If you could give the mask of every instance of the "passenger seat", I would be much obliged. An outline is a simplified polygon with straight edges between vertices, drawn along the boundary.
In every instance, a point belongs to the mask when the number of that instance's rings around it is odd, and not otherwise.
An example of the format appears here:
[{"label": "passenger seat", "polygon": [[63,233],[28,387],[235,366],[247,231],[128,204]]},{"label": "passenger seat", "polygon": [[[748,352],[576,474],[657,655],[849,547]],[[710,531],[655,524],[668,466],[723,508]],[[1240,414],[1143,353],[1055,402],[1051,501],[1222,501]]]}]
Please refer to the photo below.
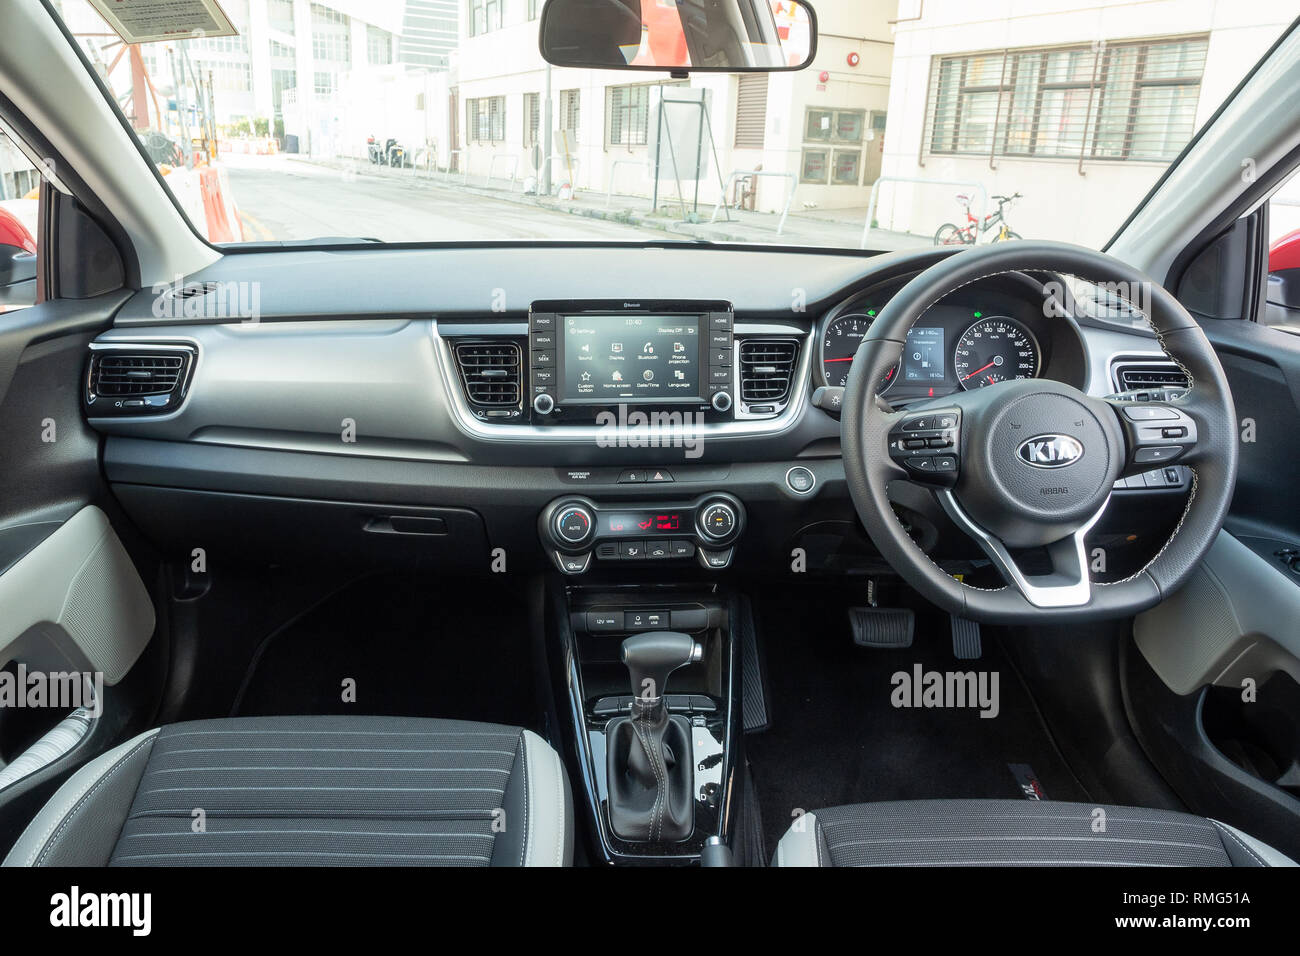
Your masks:
[{"label": "passenger seat", "polygon": [[423,718],[310,716],[219,719],[173,724],[143,734],[87,763],[60,788],[23,833],[3,863],[7,866],[192,866],[309,865],[564,866],[572,863],[572,797],[560,757],[544,740],[528,730],[493,724]]}]

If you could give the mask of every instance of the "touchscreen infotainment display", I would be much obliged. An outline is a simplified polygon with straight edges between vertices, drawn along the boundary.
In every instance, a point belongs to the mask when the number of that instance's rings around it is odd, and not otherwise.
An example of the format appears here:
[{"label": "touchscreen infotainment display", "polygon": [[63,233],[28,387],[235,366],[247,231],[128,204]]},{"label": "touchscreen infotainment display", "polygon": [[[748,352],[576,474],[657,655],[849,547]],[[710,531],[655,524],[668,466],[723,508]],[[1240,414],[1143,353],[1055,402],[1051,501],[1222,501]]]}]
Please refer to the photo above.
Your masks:
[{"label": "touchscreen infotainment display", "polygon": [[565,315],[562,320],[562,402],[575,403],[666,402],[702,401],[700,363],[701,321],[700,315],[595,315]]}]

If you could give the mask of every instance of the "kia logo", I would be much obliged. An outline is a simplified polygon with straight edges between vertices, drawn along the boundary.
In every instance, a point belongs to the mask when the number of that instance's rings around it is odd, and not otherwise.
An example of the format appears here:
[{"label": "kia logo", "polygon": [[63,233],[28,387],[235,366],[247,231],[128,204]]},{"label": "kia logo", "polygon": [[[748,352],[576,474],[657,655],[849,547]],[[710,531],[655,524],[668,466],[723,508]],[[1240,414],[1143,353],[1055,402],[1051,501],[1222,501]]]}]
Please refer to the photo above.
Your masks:
[{"label": "kia logo", "polygon": [[1050,434],[1032,437],[1019,445],[1017,454],[1023,461],[1032,466],[1042,468],[1057,468],[1070,465],[1082,457],[1083,447],[1080,442],[1070,436]]}]

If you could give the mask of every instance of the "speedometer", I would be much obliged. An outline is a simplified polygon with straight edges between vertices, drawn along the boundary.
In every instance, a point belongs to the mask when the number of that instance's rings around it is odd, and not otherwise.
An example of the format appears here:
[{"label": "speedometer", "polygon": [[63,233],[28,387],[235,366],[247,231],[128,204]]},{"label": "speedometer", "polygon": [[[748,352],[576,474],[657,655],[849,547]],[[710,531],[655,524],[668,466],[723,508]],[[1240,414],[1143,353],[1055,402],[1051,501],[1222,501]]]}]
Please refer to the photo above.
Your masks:
[{"label": "speedometer", "polygon": [[981,319],[968,328],[958,341],[954,354],[953,367],[958,382],[966,390],[997,384],[1006,380],[1037,377],[1041,355],[1037,343],[1030,332],[1018,322],[1009,318],[995,316]]},{"label": "speedometer", "polygon": [[[851,313],[836,318],[829,323],[825,331],[822,344],[822,357],[824,377],[828,386],[844,387],[847,383],[853,359],[873,321],[873,316],[859,313]],[[879,390],[884,391],[892,382],[897,369],[896,365],[883,375]]]}]

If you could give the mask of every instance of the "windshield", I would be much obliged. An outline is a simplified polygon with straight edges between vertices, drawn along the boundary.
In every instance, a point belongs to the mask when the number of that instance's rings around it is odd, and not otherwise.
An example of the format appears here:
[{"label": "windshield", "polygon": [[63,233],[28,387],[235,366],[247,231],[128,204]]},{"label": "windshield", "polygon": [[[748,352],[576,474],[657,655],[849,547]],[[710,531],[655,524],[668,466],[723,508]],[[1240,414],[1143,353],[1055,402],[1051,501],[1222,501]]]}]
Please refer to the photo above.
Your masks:
[{"label": "windshield", "polygon": [[[108,88],[197,232],[214,243],[372,239],[387,242],[499,240],[698,240],[886,250],[1043,237],[1102,247],[1195,133],[1300,12],[1297,0],[1224,6],[1193,0],[1138,2],[1028,0],[1014,5],[898,0],[813,0],[820,38],[811,67],[788,73],[696,74],[677,81],[654,73],[549,67],[538,52],[539,0],[193,0],[172,6],[182,38],[126,44],[97,12],[104,0],[56,0],[54,6]],[[667,49],[682,33],[676,0],[640,0],[643,50]],[[785,0],[767,0],[782,37],[799,28]],[[206,12],[201,22],[179,14],[195,7]]]}]

